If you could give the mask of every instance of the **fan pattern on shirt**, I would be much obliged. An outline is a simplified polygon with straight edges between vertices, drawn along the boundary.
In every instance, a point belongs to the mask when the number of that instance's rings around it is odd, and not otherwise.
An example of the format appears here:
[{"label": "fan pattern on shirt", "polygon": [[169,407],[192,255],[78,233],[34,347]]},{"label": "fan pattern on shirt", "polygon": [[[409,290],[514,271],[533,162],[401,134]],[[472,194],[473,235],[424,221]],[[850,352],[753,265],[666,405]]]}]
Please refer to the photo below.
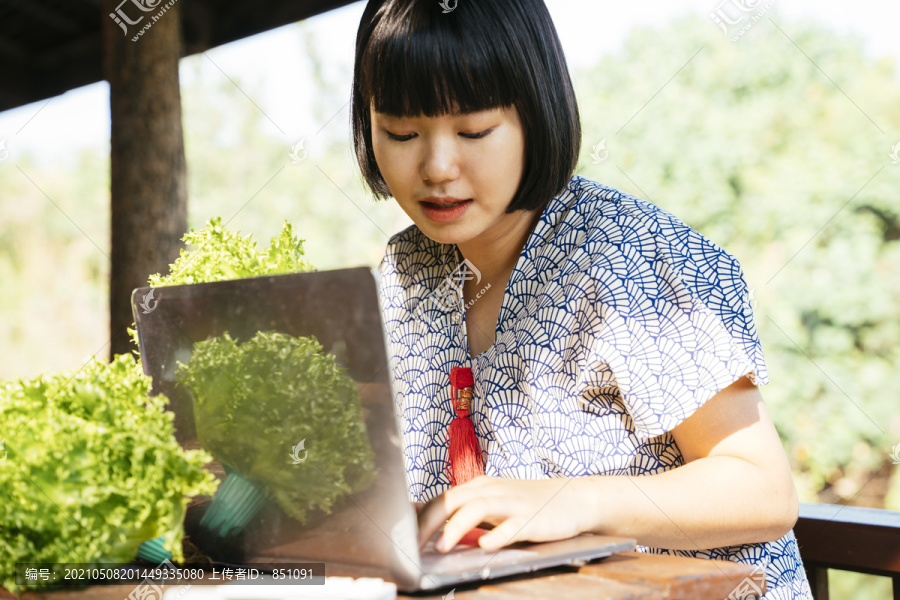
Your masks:
[{"label": "fan pattern on shirt", "polygon": [[[431,301],[447,290],[447,278],[459,266],[454,246],[435,243],[413,226],[392,237],[380,267],[380,288],[411,500],[423,502],[447,490],[447,428],[454,415],[449,395],[449,370],[456,365],[470,365],[476,383],[471,416],[482,450],[487,476],[529,479],[599,475],[653,475],[685,464],[670,431],[719,391],[745,375],[758,385],[769,383],[765,362],[753,320],[747,287],[739,262],[723,249],[654,204],[576,175],[564,191],[550,202],[523,249],[506,287],[493,346],[471,360],[467,353],[460,304]],[[641,551],[732,560],[765,567],[771,598],[811,598],[794,536],[792,531],[775,542],[691,551],[638,547]],[[801,591],[791,596],[792,584]]]}]

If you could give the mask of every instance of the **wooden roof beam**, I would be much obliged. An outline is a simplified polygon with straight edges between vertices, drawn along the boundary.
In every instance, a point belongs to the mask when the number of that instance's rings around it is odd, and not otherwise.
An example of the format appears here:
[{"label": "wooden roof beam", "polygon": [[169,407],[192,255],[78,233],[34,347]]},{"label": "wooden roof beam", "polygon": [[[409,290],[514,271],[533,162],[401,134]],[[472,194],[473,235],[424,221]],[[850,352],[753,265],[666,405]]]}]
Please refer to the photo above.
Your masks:
[{"label": "wooden roof beam", "polygon": [[46,8],[40,3],[33,0],[5,0],[9,8],[14,8],[20,12],[58,31],[73,34],[77,33],[81,30],[76,23],[57,12]]}]

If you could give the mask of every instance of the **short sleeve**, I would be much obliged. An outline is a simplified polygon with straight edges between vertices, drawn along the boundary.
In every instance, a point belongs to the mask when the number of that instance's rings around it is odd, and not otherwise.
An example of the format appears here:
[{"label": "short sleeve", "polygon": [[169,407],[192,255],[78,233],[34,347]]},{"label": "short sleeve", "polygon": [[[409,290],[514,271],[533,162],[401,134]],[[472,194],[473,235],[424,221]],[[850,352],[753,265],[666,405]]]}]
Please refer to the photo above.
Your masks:
[{"label": "short sleeve", "polygon": [[609,387],[613,379],[639,439],[648,439],[672,430],[715,394],[746,375],[758,386],[769,382],[761,346],[753,321],[749,292],[738,260],[667,212],[647,203],[625,218],[640,225],[628,228],[629,234],[617,244],[611,245],[591,267],[596,293],[596,317],[600,324],[590,342],[588,365],[603,381],[599,387]]}]

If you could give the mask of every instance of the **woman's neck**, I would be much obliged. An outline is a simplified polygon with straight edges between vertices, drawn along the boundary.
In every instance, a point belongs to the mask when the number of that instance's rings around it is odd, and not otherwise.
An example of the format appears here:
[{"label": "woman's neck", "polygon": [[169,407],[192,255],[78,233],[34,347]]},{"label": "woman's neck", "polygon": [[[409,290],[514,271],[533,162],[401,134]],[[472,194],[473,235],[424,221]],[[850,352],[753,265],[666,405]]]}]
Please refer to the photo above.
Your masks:
[{"label": "woman's neck", "polygon": [[506,215],[511,218],[500,226],[484,232],[481,236],[466,243],[457,245],[464,259],[470,261],[481,274],[482,279],[493,284],[503,277],[509,277],[540,215],[540,211],[519,211]]}]

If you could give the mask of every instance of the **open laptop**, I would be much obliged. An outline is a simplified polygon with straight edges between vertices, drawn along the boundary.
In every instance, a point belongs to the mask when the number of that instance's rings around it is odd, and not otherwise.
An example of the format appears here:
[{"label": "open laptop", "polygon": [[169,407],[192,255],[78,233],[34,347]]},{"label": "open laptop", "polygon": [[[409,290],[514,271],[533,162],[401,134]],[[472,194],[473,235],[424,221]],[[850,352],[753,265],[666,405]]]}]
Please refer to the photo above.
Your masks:
[{"label": "open laptop", "polygon": [[[200,550],[218,562],[231,564],[325,562],[327,576],[379,577],[394,582],[401,591],[427,590],[603,557],[635,548],[635,539],[583,534],[564,541],[541,543],[516,543],[496,551],[486,551],[477,546],[459,545],[447,554],[434,551],[434,537],[421,553],[418,548],[416,513],[409,497],[398,413],[392,388],[392,377],[375,270],[356,268],[167,287],[136,289],[132,301],[144,373],[153,378],[152,394],[164,393],[170,400],[169,410],[174,411],[177,440],[186,448],[198,448],[192,398],[175,380],[179,362],[188,362],[195,343],[228,332],[234,339],[247,340],[260,331],[275,331],[295,336],[313,336],[357,384],[366,434],[374,456],[375,480],[367,489],[340,497],[329,512],[311,509],[304,524],[286,515],[273,500],[266,500],[260,513],[241,531],[224,539],[208,538]],[[293,464],[290,455],[300,440],[253,440],[252,451],[270,454],[272,460],[284,461],[286,468],[313,468],[308,464]],[[315,457],[318,439],[314,434],[304,441],[308,457]],[[203,539],[194,526],[185,525],[192,542]],[[297,406],[296,418],[303,417],[303,406]]]}]

